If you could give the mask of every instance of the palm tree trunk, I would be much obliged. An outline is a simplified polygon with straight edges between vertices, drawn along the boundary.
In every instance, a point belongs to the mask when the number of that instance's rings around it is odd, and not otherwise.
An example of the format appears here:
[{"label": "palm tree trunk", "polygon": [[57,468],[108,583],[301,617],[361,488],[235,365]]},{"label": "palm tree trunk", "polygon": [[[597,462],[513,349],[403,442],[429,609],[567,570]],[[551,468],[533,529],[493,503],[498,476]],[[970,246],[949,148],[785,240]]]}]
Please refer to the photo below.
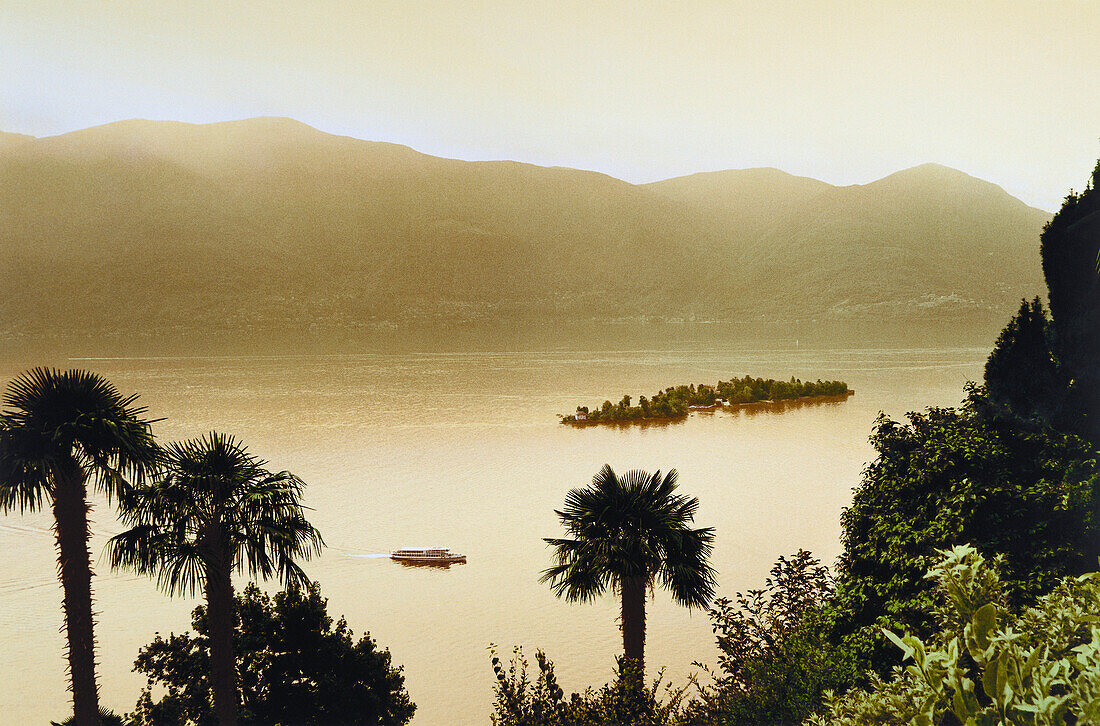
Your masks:
[{"label": "palm tree trunk", "polygon": [[95,661],[91,585],[92,572],[88,547],[89,531],[85,475],[77,463],[58,469],[54,476],[53,508],[58,553],[59,573],[63,588],[63,606],[68,647],[68,660],[73,698],[75,726],[101,726],[95,670]]},{"label": "palm tree trunk", "polygon": [[228,558],[220,554],[208,563],[206,575],[206,594],[209,625],[211,672],[211,682],[215,713],[219,726],[237,726],[237,690],[233,641],[234,622],[232,581]]},{"label": "palm tree trunk", "polygon": [[621,627],[623,635],[624,657],[636,671],[640,683],[644,676],[645,614],[646,581],[642,578],[628,578],[623,580],[621,590],[622,603],[621,610]]}]

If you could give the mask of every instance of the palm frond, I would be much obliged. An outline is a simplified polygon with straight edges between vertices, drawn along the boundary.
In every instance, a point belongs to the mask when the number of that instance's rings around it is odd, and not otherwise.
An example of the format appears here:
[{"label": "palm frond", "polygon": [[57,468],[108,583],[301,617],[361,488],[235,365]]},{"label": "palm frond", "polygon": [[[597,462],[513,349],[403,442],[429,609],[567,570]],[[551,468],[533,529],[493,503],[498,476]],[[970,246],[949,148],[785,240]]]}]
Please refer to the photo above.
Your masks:
[{"label": "palm frond", "polygon": [[205,586],[209,560],[201,546],[193,542],[175,542],[162,558],[156,571],[158,586],[170,594],[194,596]]},{"label": "palm frond", "polygon": [[146,524],[136,526],[109,539],[105,547],[103,555],[113,569],[127,568],[143,574],[149,574],[156,571],[158,566],[171,556],[171,538],[156,526]]},{"label": "palm frond", "polygon": [[[155,470],[159,457],[159,450],[151,432],[152,421],[146,420],[146,408],[135,405],[136,396],[125,397],[109,382],[97,374],[80,370],[63,371],[46,368],[33,368],[10,382],[2,399],[7,409],[0,417],[0,428],[13,435],[3,446],[0,465],[0,486],[14,486],[18,480],[25,486],[39,486],[51,477],[54,468],[76,464],[109,498],[135,483],[140,483]],[[33,496],[22,496],[24,507],[41,502],[41,491]]]},{"label": "palm frond", "polygon": [[539,582],[549,583],[556,595],[570,601],[589,601],[602,594],[606,591],[611,582],[607,568],[601,566],[602,559],[596,547],[586,547],[586,543],[577,540],[545,539],[547,543],[555,547],[555,564],[543,571]]},{"label": "palm frond", "polygon": [[263,468],[267,463],[250,455],[239,440],[218,432],[211,432],[199,438],[171,444],[164,450],[161,479],[148,486],[134,488],[125,501],[123,520],[134,529],[132,539],[122,539],[111,549],[114,566],[154,567],[161,585],[172,591],[196,590],[205,580],[207,568],[226,566],[254,577],[281,579],[285,582],[309,582],[297,562],[319,553],[325,544],[319,532],[305,519],[299,499],[305,482],[288,471],[272,473]]},{"label": "palm frond", "polygon": [[713,599],[717,585],[716,572],[708,562],[713,549],[714,533],[712,527],[692,530],[686,529],[666,541],[666,554],[660,567],[660,582],[662,587],[669,591],[677,604],[689,608],[701,608],[707,606]]},{"label": "palm frond", "polygon": [[712,549],[713,531],[709,529],[689,529],[699,505],[698,499],[677,494],[677,471],[671,470],[666,474],[633,470],[619,476],[606,464],[595,476],[590,487],[572,489],[566,494],[564,507],[556,512],[570,539],[545,539],[554,550],[554,565],[542,573],[541,581],[549,583],[556,594],[569,600],[588,600],[605,592],[608,587],[620,591],[623,581],[640,579],[651,586],[659,574],[662,585],[668,588],[677,602],[690,607],[702,606],[713,597],[715,578],[708,561]]},{"label": "palm frond", "polygon": [[52,480],[49,474],[49,460],[37,450],[38,438],[21,429],[9,427],[4,419],[0,417],[0,513],[17,509],[21,513],[38,510],[52,494]]}]

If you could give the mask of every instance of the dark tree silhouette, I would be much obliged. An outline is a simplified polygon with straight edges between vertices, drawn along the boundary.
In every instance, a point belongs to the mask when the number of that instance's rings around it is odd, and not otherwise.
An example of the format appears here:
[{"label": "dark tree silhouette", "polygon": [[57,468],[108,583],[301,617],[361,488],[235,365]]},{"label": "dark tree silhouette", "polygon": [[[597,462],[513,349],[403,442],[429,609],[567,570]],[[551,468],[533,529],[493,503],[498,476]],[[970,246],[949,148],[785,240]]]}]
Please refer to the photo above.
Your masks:
[{"label": "dark tree silhouette", "polygon": [[1032,302],[1022,301],[1020,309],[1001,332],[985,365],[985,385],[990,401],[1007,408],[1021,418],[1041,418],[1054,423],[1061,420],[1066,390],[1066,382],[1051,350],[1049,322],[1039,299],[1035,298]]},{"label": "dark tree silhouette", "polygon": [[96,682],[92,602],[87,491],[90,483],[109,498],[123,496],[133,483],[138,483],[155,465],[159,454],[143,408],[134,405],[137,396],[123,397],[112,384],[96,374],[79,370],[63,371],[36,367],[11,382],[3,398],[6,409],[0,415],[0,511],[33,511],[49,503],[53,510],[58,554],[58,570],[64,593],[63,603],[75,726],[99,726],[101,719]]},{"label": "dark tree silhouette", "polygon": [[[235,599],[235,663],[241,679],[242,722],[254,726],[402,726],[410,720],[416,708],[406,691],[401,667],[393,664],[389,649],[383,649],[367,634],[357,640],[343,617],[336,621],[328,614],[327,603],[316,582],[304,587],[291,586],[270,596],[251,583]],[[139,652],[134,669],[149,678],[131,717],[135,726],[191,726],[214,723],[209,673],[210,625],[206,607],[198,606],[192,614],[193,633],[173,634],[166,638],[159,636]],[[154,689],[164,694],[154,702]]]},{"label": "dark tree silhouette", "polygon": [[319,553],[324,541],[303,516],[299,499],[304,483],[290,472],[271,473],[233,437],[213,432],[204,438],[173,444],[166,451],[164,476],[152,485],[135,489],[134,496],[124,503],[123,520],[132,528],[108,541],[108,551],[113,567],[127,566],[142,572],[157,573],[159,584],[169,592],[195,592],[201,584],[205,592],[209,622],[211,684],[215,713],[220,726],[236,726],[238,701],[233,642],[233,572],[247,572],[249,576],[277,577],[284,582],[308,585],[308,580],[295,560]]},{"label": "dark tree silhouette", "polygon": [[699,504],[698,499],[676,494],[677,471],[649,473],[635,469],[620,477],[606,464],[587,488],[574,488],[567,493],[564,509],[555,512],[573,539],[545,539],[554,549],[555,564],[543,572],[541,582],[549,582],[556,595],[571,601],[588,601],[611,589],[621,596],[621,622],[625,658],[636,663],[638,674],[644,673],[645,611],[646,594],[657,583],[670,592],[677,603],[689,608],[707,606],[713,597],[716,576],[708,561],[714,539],[713,528],[689,529]]},{"label": "dark tree silhouette", "polygon": [[1041,254],[1044,273],[1048,287],[1053,334],[1052,349],[1068,382],[1067,405],[1072,407],[1073,430],[1100,446],[1100,189],[1100,163],[1099,161],[1084,192],[1067,196],[1061,209],[1048,224],[1041,237]]}]

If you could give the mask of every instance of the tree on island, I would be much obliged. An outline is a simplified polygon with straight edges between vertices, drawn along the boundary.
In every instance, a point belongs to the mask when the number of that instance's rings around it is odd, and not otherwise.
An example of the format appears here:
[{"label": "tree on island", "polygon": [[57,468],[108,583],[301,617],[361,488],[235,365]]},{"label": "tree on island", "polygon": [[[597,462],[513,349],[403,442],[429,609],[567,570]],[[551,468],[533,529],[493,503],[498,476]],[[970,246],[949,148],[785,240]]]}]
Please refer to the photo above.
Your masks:
[{"label": "tree on island", "polygon": [[159,454],[143,407],[134,406],[136,396],[123,397],[114,386],[94,372],[36,368],[11,381],[3,399],[6,410],[0,413],[0,511],[35,511],[49,502],[53,509],[58,556],[58,570],[64,593],[63,603],[75,726],[99,726],[101,722],[95,668],[88,511],[87,495],[89,482],[109,498],[123,496],[133,483],[140,483],[156,464]]},{"label": "tree on island", "polygon": [[601,406],[591,411],[586,407],[578,407],[577,412],[584,414],[580,420],[574,415],[561,416],[561,423],[572,424],[582,420],[586,422],[621,422],[651,419],[669,419],[685,417],[691,407],[713,407],[722,402],[732,405],[764,401],[775,401],[811,397],[848,395],[850,391],[846,383],[839,381],[802,381],[793,377],[788,381],[745,377],[740,379],[734,378],[729,381],[718,381],[716,385],[693,384],[670,387],[649,398],[641,395],[638,406],[631,406],[632,397],[626,394],[617,405],[606,399]]},{"label": "tree on island", "polygon": [[554,549],[555,564],[543,572],[540,582],[549,582],[555,594],[571,602],[592,600],[610,589],[621,597],[621,626],[625,659],[635,664],[638,675],[644,675],[645,609],[646,594],[658,583],[671,593],[677,603],[688,608],[705,607],[712,599],[716,585],[715,572],[708,562],[714,539],[713,528],[689,529],[700,501],[677,493],[677,471],[649,473],[635,469],[620,477],[606,464],[587,488],[574,488],[567,493],[564,508],[556,513],[572,539],[544,538]]},{"label": "tree on island", "polygon": [[131,529],[109,540],[108,553],[113,567],[129,567],[138,571],[157,575],[160,586],[171,593],[194,593],[201,584],[206,596],[209,632],[211,689],[218,726],[236,726],[238,699],[233,638],[234,600],[232,577],[234,571],[264,578],[277,577],[285,583],[307,585],[309,581],[295,560],[319,553],[324,543],[318,531],[304,518],[299,498],[305,483],[289,472],[269,473],[265,462],[250,455],[238,441],[226,435],[213,432],[202,438],[170,445],[166,452],[164,477],[148,486],[140,487],[124,503],[122,519]]}]

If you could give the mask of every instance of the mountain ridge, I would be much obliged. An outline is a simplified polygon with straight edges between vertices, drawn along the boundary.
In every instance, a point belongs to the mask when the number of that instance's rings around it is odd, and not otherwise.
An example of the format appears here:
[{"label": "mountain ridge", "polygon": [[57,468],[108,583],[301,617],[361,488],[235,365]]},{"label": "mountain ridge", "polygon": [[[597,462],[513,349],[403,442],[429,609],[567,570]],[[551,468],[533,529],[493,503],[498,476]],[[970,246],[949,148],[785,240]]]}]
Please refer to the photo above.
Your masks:
[{"label": "mountain ridge", "polygon": [[[465,160],[452,157],[431,155],[404,144],[394,142],[363,139],[349,135],[327,132],[290,117],[272,116],[260,116],[232,120],[203,123],[138,118],[121,120],[51,135],[37,136],[0,130],[0,138],[13,138],[20,143],[35,142],[55,143],[64,140],[90,138],[106,132],[127,130],[142,127],[143,131],[174,128],[197,132],[209,132],[219,130],[261,130],[265,127],[291,130],[307,136],[320,137],[403,151],[422,157],[465,164],[511,164],[549,171],[560,170],[590,174],[638,187],[656,187],[674,182],[713,177],[768,174],[837,189],[871,186],[897,177],[930,171],[942,172],[991,186],[1023,205],[1048,216],[1052,216],[1049,212],[1032,206],[1013,196],[997,184],[952,167],[935,162],[926,162],[901,169],[874,180],[858,184],[838,185],[768,166],[736,168],[695,172],[648,182],[632,183],[601,171],[556,165],[543,165],[512,159]],[[131,134],[126,143],[132,144],[136,141]]]},{"label": "mountain ridge", "polygon": [[637,185],[597,172],[503,160],[474,162],[430,156],[405,146],[328,134],[291,119],[262,118],[212,124],[131,120],[39,139],[0,142],[0,241],[10,253],[0,281],[9,294],[0,299],[0,341],[5,335],[146,334],[151,330],[174,336],[270,329],[357,331],[379,326],[519,325],[658,320],[850,320],[867,313],[904,321],[934,314],[946,319],[1006,317],[1022,297],[1042,293],[1037,236],[1050,214],[1030,207],[992,183],[934,163],[912,167],[863,185],[839,186],[769,168],[705,172]]}]

